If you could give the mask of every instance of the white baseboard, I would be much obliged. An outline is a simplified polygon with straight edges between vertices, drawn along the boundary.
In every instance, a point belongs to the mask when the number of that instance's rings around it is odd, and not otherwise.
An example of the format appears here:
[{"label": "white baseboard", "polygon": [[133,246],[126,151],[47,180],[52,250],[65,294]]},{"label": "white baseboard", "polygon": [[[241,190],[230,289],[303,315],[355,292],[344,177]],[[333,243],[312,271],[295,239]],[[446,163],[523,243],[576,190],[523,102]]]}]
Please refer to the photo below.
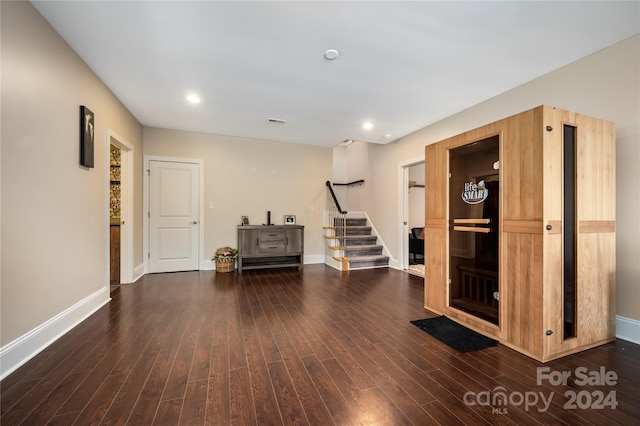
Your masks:
[{"label": "white baseboard", "polygon": [[629,341],[636,344],[640,344],[640,321],[620,316],[616,316],[616,337],[623,340]]},{"label": "white baseboard", "polygon": [[200,270],[215,270],[215,261],[209,260],[211,259],[207,259],[202,261]]},{"label": "white baseboard", "polygon": [[143,276],[144,276],[145,272],[144,267],[144,263],[141,264],[134,268],[133,275],[133,280],[132,282],[134,283]]},{"label": "white baseboard", "polygon": [[39,326],[6,345],[0,348],[0,381],[31,359],[48,346],[111,300],[108,288],[102,288]]},{"label": "white baseboard", "polygon": [[322,253],[317,255],[305,255],[303,261],[304,264],[321,264],[325,263],[325,257]]}]

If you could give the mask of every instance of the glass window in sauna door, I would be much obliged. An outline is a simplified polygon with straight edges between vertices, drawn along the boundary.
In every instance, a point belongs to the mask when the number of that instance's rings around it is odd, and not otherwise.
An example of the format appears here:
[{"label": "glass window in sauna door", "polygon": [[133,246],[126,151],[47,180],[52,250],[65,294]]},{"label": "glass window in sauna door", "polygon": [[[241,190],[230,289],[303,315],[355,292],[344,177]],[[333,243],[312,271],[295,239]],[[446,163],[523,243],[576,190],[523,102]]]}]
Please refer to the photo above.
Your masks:
[{"label": "glass window in sauna door", "polygon": [[450,275],[449,302],[451,306],[498,325],[499,289],[498,271],[499,262],[499,135],[450,150],[449,215],[449,255]]}]

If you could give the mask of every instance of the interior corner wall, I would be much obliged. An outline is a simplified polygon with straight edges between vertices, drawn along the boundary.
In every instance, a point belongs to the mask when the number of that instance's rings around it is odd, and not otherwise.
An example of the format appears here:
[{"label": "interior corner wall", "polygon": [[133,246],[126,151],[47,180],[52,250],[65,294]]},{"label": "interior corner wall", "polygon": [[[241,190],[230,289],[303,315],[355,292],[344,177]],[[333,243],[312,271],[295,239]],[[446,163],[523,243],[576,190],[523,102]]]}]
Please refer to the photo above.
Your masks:
[{"label": "interior corner wall", "polygon": [[[39,349],[66,330],[54,328],[73,326],[72,314],[81,311],[80,305],[95,296],[94,303],[103,304],[109,300],[108,268],[106,251],[108,230],[107,206],[106,131],[109,127],[135,147],[136,165],[134,186],[136,197],[141,199],[142,127],[100,80],[32,6],[29,2],[3,2],[1,6],[1,108],[2,112],[1,179],[1,334],[3,373],[9,368],[4,357],[10,344],[17,354],[16,362],[32,355],[35,349],[21,352],[18,343],[27,336]],[[79,105],[85,105],[95,113],[95,169],[79,166]],[[142,209],[136,206],[134,248],[137,263],[142,261]],[[51,335],[45,343],[37,340],[45,327]]]},{"label": "interior corner wall", "polygon": [[182,131],[144,127],[144,156],[199,159],[204,160],[204,239],[203,261],[209,260],[217,248],[227,246],[237,247],[237,228],[243,216],[248,216],[251,224],[266,224],[267,211],[271,211],[272,224],[283,224],[284,215],[295,215],[297,224],[305,226],[305,263],[323,263],[325,244],[322,220],[326,193],[325,182],[331,179],[333,171],[333,155],[332,148]]},{"label": "interior corner wall", "polygon": [[[339,145],[333,148],[333,173],[332,184],[349,182],[348,177],[348,161],[347,154],[348,147]],[[335,186],[334,184],[333,189],[341,208],[348,211],[347,186]]]},{"label": "interior corner wall", "polygon": [[[360,184],[345,186],[339,186],[335,192],[343,209],[352,212],[364,212],[368,211],[368,203],[371,199],[371,195],[369,153],[372,144],[366,142],[356,141],[346,147],[336,147],[334,150],[334,171],[340,170],[340,179],[336,178],[335,182],[344,183],[349,183],[364,179],[364,184]],[[337,160],[340,168],[336,170],[335,163]]]},{"label": "interior corner wall", "polygon": [[[617,200],[616,205],[617,270],[616,274],[617,296],[617,314],[640,323],[640,263],[637,258],[640,251],[640,223],[637,219],[640,208],[640,199],[637,195],[637,171],[640,158],[640,35],[636,35],[588,56],[415,132],[388,145],[378,146],[370,150],[370,164],[372,172],[371,189],[373,194],[384,194],[387,200],[397,200],[398,164],[423,156],[425,146],[532,108],[544,104],[615,122],[617,130],[616,179]],[[368,204],[377,218],[376,225],[394,257],[398,255],[396,235],[399,221],[397,204],[389,203]]]}]

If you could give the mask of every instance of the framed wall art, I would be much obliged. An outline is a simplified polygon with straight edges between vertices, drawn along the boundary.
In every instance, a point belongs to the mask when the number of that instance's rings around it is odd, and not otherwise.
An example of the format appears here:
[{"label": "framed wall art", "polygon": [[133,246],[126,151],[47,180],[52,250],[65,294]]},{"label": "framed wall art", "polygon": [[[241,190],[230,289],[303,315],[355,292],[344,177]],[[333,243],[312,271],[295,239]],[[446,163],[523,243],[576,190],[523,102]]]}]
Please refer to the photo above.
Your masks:
[{"label": "framed wall art", "polygon": [[92,168],[94,167],[94,113],[85,106],[83,104],[80,108],[80,164],[85,167]]}]

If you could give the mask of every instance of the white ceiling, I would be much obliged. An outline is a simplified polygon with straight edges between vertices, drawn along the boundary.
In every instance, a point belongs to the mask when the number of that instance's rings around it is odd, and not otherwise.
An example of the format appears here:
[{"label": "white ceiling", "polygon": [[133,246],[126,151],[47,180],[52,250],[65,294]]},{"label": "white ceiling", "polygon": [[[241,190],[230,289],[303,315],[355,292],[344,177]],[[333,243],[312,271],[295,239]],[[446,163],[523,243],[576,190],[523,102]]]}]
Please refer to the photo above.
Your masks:
[{"label": "white ceiling", "polygon": [[[144,126],[157,127],[334,147],[345,139],[387,143],[640,32],[640,2],[586,1],[561,2],[351,1],[259,1],[255,2],[237,1],[141,1],[107,2],[85,1],[33,1],[40,12]],[[326,49],[337,49],[341,54],[332,62],[322,58]],[[193,91],[203,99],[199,105],[189,104],[184,97]],[[270,124],[268,118],[285,119],[286,124]],[[371,130],[361,128],[364,121],[374,122]]]}]

